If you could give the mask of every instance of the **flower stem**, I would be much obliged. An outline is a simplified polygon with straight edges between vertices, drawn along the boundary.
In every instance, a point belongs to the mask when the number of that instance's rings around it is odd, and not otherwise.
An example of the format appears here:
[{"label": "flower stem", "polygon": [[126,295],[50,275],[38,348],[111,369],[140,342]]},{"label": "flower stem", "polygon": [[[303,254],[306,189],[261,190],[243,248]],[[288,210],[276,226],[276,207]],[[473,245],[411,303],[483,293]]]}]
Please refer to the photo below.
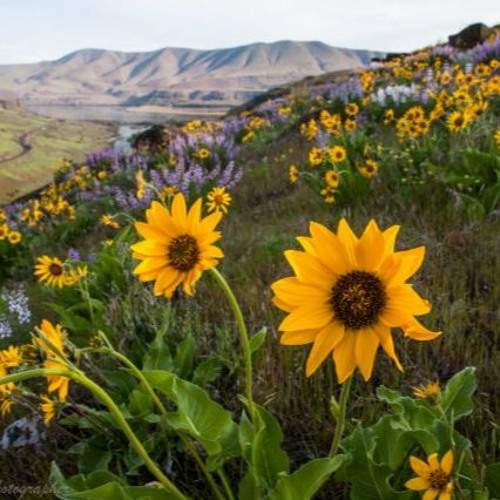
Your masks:
[{"label": "flower stem", "polygon": [[167,490],[176,498],[182,500],[187,500],[187,497],[178,490],[176,486],[169,480],[152,460],[133,431],[128,424],[120,410],[110,396],[101,387],[85,376],[83,372],[65,369],[45,369],[34,369],[16,373],[0,378],[0,385],[11,382],[19,381],[40,376],[64,376],[71,379],[87,388],[105,404],[121,429],[137,453],[141,458],[149,470],[163,486]]},{"label": "flower stem", "polygon": [[230,287],[225,279],[214,266],[210,270],[216,279],[228,299],[236,319],[240,336],[240,340],[242,345],[245,365],[245,381],[247,405],[250,417],[253,423],[255,420],[255,408],[253,399],[252,378],[252,365],[250,344],[247,327],[246,326],[241,309]]},{"label": "flower stem", "polygon": [[[163,417],[168,417],[168,412],[148,381],[140,370],[136,367],[134,363],[125,356],[115,350],[107,340],[108,347],[93,349],[96,352],[108,354],[120,361],[129,368],[136,377],[142,384],[150,396]],[[205,476],[217,498],[224,499],[211,473],[205,465],[198,451],[189,438],[183,432],[177,431],[179,436],[192,454],[195,460]],[[105,336],[103,332],[100,332],[101,336]]]},{"label": "flower stem", "polygon": [[330,458],[334,457],[337,453],[342,435],[344,430],[346,413],[347,402],[349,398],[349,394],[352,380],[352,375],[343,383],[341,391],[339,405],[339,414],[332,444],[330,449],[329,456]]}]

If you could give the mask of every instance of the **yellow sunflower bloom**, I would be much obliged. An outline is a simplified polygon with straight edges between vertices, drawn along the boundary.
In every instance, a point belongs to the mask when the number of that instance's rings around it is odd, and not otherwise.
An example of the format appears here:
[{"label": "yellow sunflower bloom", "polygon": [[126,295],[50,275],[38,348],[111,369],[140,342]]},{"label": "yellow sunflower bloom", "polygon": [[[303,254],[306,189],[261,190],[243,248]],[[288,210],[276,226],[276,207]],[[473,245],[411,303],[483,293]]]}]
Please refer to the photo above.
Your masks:
[{"label": "yellow sunflower bloom", "polygon": [[394,246],[399,226],[393,226],[384,231],[380,230],[375,221],[371,220],[360,238],[356,237],[343,218],[339,223],[337,235],[319,223],[310,222],[311,237],[298,237],[304,251],[289,250],[284,253],[296,275],[277,280],[271,287],[275,295],[273,299],[276,306],[289,314],[278,327],[282,333],[280,343],[286,345],[296,345],[313,344],[306,365],[306,376],[312,375],[332,351],[338,379],[341,384],[358,368],[366,382],[371,376],[377,351],[380,345],[394,361],[399,370],[403,370],[394,349],[391,328],[401,327],[406,335],[418,340],[432,340],[440,334],[427,330],[414,317],[429,313],[430,305],[405,281],[419,269],[423,261],[425,248],[421,247],[395,253]]},{"label": "yellow sunflower bloom", "polygon": [[194,294],[194,285],[201,276],[202,272],[218,264],[218,260],[224,256],[222,250],[212,244],[221,238],[220,231],[214,231],[222,216],[222,212],[215,212],[205,218],[201,218],[202,198],[198,199],[188,211],[183,193],[179,193],[173,198],[171,210],[166,209],[160,202],[152,201],[151,208],[146,211],[147,223],[137,222],[135,226],[139,234],[146,239],[131,246],[133,257],[143,261],[134,269],[134,274],[138,275],[141,281],[155,281],[154,294],[171,298],[176,288],[182,283],[185,293],[191,296]]},{"label": "yellow sunflower bloom", "polygon": [[451,500],[451,493],[453,485],[451,478],[451,473],[453,465],[453,453],[450,449],[442,458],[439,463],[437,453],[431,454],[428,458],[427,463],[413,456],[410,457],[410,463],[411,467],[418,477],[410,479],[405,483],[405,487],[411,490],[418,491],[426,490],[423,498],[426,500]]},{"label": "yellow sunflower bloom", "polygon": [[413,395],[418,398],[423,399],[429,399],[427,398],[433,399],[437,397],[441,392],[439,382],[430,382],[430,383],[418,386],[413,389]]},{"label": "yellow sunflower bloom", "polygon": [[56,257],[50,257],[46,255],[38,258],[35,267],[34,275],[38,277],[39,282],[45,282],[47,285],[61,288],[65,286],[66,273],[65,273],[62,261]]},{"label": "yellow sunflower bloom", "polygon": [[49,398],[49,397],[45,395],[40,395],[41,401],[40,407],[43,413],[44,423],[47,424],[56,416],[57,403]]},{"label": "yellow sunflower bloom", "polygon": [[[50,321],[43,319],[40,329],[45,338],[51,343],[58,352],[64,355],[64,346],[65,334],[59,324],[54,327]],[[43,338],[39,338],[38,343],[46,355],[46,359],[43,363],[44,368],[51,369],[60,369],[64,367],[64,361],[46,342]],[[48,392],[57,392],[60,401],[65,401],[68,393],[69,379],[66,377],[57,375],[47,377],[48,385]]]},{"label": "yellow sunflower bloom", "polygon": [[227,192],[225,187],[214,187],[207,195],[207,201],[206,206],[209,212],[222,211],[225,215],[228,212],[227,207],[231,204],[232,199],[229,193]]}]

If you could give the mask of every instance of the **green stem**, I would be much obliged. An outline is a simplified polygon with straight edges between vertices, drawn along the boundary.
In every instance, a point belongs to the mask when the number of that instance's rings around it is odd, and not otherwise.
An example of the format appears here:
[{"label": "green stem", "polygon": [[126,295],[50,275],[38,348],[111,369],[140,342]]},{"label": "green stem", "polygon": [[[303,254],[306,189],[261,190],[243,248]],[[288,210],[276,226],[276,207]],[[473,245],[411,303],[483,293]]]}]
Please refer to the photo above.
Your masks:
[{"label": "green stem", "polygon": [[[142,384],[156,405],[162,416],[167,417],[168,413],[163,404],[141,371],[126,357],[112,348],[103,347],[103,348],[94,349],[94,351],[105,353],[114,357],[120,361],[128,367]],[[198,451],[189,438],[184,433],[177,431],[179,436],[192,454],[195,460],[205,476],[217,498],[224,500],[224,498],[219,489],[212,475],[205,465]],[[111,346],[111,344],[107,341],[107,345]]]},{"label": "green stem", "polygon": [[88,378],[82,373],[78,371],[72,371],[61,369],[34,369],[16,373],[0,378],[0,385],[11,382],[14,382],[41,376],[64,376],[71,379],[87,388],[107,406],[117,423],[124,433],[135,450],[142,459],[149,470],[163,486],[167,490],[176,498],[183,500],[187,500],[187,497],[179,491],[175,485],[169,480],[152,460],[133,431],[128,424],[120,410],[109,395],[98,385]]},{"label": "green stem", "polygon": [[352,380],[352,374],[344,383],[341,390],[339,406],[339,414],[336,427],[334,436],[329,454],[330,459],[335,456],[338,450],[341,438],[344,430],[346,413],[347,402],[349,398],[349,394]]},{"label": "green stem", "polygon": [[225,279],[214,266],[210,270],[216,279],[228,299],[236,319],[243,351],[245,366],[246,397],[249,414],[253,423],[255,420],[255,408],[253,399],[252,380],[252,363],[249,336],[242,312],[236,299],[230,287]]},{"label": "green stem", "polygon": [[222,468],[221,468],[217,470],[218,473],[222,483],[228,499],[231,500],[235,500],[235,498],[233,494],[230,486],[226,476]]}]

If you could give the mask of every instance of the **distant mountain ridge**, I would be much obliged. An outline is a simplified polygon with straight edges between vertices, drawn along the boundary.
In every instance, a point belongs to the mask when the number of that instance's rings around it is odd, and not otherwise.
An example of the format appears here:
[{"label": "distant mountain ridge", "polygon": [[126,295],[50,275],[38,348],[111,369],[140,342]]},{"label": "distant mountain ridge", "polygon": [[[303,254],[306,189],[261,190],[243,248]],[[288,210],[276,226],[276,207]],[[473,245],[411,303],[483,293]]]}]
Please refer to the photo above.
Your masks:
[{"label": "distant mountain ridge", "polygon": [[180,48],[165,48],[149,52],[124,52],[99,49],[84,49],[66,55],[55,61],[46,61],[34,64],[0,65],[0,91],[13,91],[24,102],[42,104],[96,104],[136,106],[152,104],[157,105],[173,105],[187,103],[239,103],[276,85],[327,72],[351,69],[367,65],[372,57],[379,57],[383,54],[366,50],[335,48],[321,42],[280,41],[272,43],[258,43],[226,49],[203,50]]}]

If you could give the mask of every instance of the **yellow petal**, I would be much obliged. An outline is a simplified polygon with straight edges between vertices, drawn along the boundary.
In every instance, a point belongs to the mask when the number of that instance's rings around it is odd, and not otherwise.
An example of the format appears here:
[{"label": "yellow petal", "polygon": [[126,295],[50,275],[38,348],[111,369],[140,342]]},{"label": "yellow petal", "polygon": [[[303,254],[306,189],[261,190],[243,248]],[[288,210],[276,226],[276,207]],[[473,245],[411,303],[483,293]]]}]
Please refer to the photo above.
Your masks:
[{"label": "yellow petal", "polygon": [[404,335],[416,340],[425,341],[433,340],[434,339],[441,335],[442,332],[434,332],[425,328],[416,318],[412,318],[408,323],[401,325],[404,331]]},{"label": "yellow petal", "polygon": [[315,253],[322,264],[336,274],[343,274],[352,268],[349,257],[344,246],[337,236],[326,227],[316,222],[311,222],[309,228],[313,239],[312,241],[315,248]]},{"label": "yellow petal", "polygon": [[450,475],[453,467],[453,452],[451,449],[442,457],[441,464],[441,468],[446,474]]},{"label": "yellow petal", "polygon": [[401,371],[403,371],[403,368],[395,352],[394,344],[391,332],[389,328],[381,324],[376,324],[373,328],[379,339],[381,345],[384,350],[394,361],[397,367]]},{"label": "yellow petal", "polygon": [[155,257],[166,256],[168,251],[167,243],[161,243],[156,240],[147,239],[141,242],[131,245],[132,250],[148,257]]},{"label": "yellow petal", "polygon": [[437,453],[434,453],[428,456],[428,461],[429,467],[432,471],[436,471],[440,469],[440,467]]},{"label": "yellow petal", "polygon": [[372,219],[367,226],[356,247],[356,255],[358,264],[360,268],[369,271],[377,271],[381,263],[384,256],[385,245],[385,241],[382,234],[375,221]]},{"label": "yellow petal", "polygon": [[312,286],[306,285],[302,283],[295,277],[289,277],[276,281],[271,287],[272,291],[283,301],[289,304],[297,307],[305,303],[327,304],[329,300],[329,294],[325,293],[325,291]]},{"label": "yellow petal", "polygon": [[410,456],[410,465],[414,472],[420,476],[426,477],[432,472],[432,468],[425,462],[413,456]]},{"label": "yellow petal", "polygon": [[279,330],[284,331],[289,331],[304,330],[318,328],[322,328],[332,321],[333,312],[329,306],[320,304],[318,305],[311,305],[299,307],[291,311],[291,313],[283,320],[279,326]]},{"label": "yellow petal", "polygon": [[422,265],[425,255],[425,247],[421,246],[416,248],[395,253],[390,260],[391,262],[391,268],[387,270],[384,274],[388,286],[393,286],[404,283],[408,279],[415,274]]},{"label": "yellow petal", "polygon": [[180,233],[181,234],[186,233],[188,228],[187,223],[187,212],[185,199],[183,193],[177,193],[174,197],[172,203],[171,210],[172,218],[173,222]]},{"label": "yellow petal", "polygon": [[134,226],[137,231],[142,237],[147,238],[155,239],[161,241],[170,236],[175,236],[175,233],[170,232],[166,230],[167,225],[160,226],[156,226],[152,224],[148,223],[140,222],[135,222]]},{"label": "yellow petal", "polygon": [[405,483],[405,487],[411,490],[417,491],[424,490],[428,489],[431,486],[429,481],[427,479],[420,477],[416,477],[418,478],[413,478],[409,480]]},{"label": "yellow petal", "polygon": [[133,270],[133,274],[140,274],[144,272],[148,272],[159,269],[168,265],[167,257],[161,258],[163,257],[150,257],[152,258],[147,258],[142,262]]},{"label": "yellow petal", "polygon": [[358,331],[356,337],[357,337],[355,349],[356,362],[365,381],[369,380],[372,373],[377,350],[379,346],[379,338],[373,331],[371,328],[365,328]]},{"label": "yellow petal", "polygon": [[158,296],[163,294],[164,289],[168,287],[178,276],[179,272],[174,269],[170,267],[165,267],[160,270],[157,276],[153,291],[154,295]]},{"label": "yellow petal", "polygon": [[280,337],[280,344],[285,345],[303,345],[308,344],[314,342],[315,338],[318,333],[317,328],[312,330],[302,330],[290,332],[283,332]]},{"label": "yellow petal", "polygon": [[200,223],[201,219],[202,199],[198,198],[189,210],[187,218],[187,232],[192,235],[195,230],[197,225]]},{"label": "yellow petal", "polygon": [[425,301],[420,296],[408,283],[400,286],[390,288],[387,290],[389,297],[387,307],[389,308],[402,309],[408,311],[413,316],[425,315],[430,312],[431,309],[429,303]]},{"label": "yellow petal", "polygon": [[284,254],[286,259],[288,260],[297,277],[301,282],[324,290],[329,291],[335,281],[334,277],[331,272],[320,263],[316,257],[308,253],[294,250],[287,250]]},{"label": "yellow petal", "polygon": [[392,254],[394,250],[396,238],[398,233],[400,229],[400,225],[393,225],[387,229],[382,233],[384,238],[385,244],[385,251],[386,255]]},{"label": "yellow petal", "polygon": [[422,498],[422,500],[434,500],[437,496],[439,494],[439,490],[437,490],[430,488],[424,494]]},{"label": "yellow petal", "polygon": [[317,333],[314,343],[307,360],[306,367],[306,376],[312,375],[326,358],[338,344],[342,339],[344,335],[344,327],[338,323],[330,323]]},{"label": "yellow petal", "polygon": [[353,372],[356,366],[355,350],[356,342],[356,333],[352,330],[345,331],[345,333],[341,342],[339,343],[334,351],[333,356],[337,375],[339,383],[343,383]]},{"label": "yellow petal", "polygon": [[352,231],[347,222],[343,217],[339,222],[337,234],[340,240],[345,249],[347,255],[349,260],[350,264],[357,267],[357,262],[355,254],[355,249],[358,243],[358,239]]}]

